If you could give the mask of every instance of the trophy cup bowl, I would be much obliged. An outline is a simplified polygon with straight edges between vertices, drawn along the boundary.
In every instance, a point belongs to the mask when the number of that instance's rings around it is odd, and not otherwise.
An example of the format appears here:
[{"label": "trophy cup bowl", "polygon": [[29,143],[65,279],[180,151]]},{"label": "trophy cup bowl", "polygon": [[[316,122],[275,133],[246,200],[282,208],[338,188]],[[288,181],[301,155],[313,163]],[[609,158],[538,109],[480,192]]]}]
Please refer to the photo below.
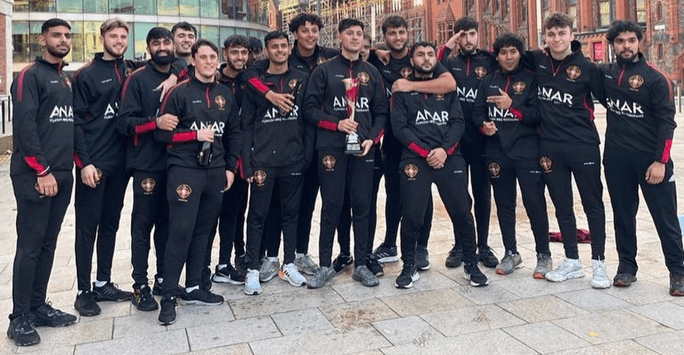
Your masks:
[{"label": "trophy cup bowl", "polygon": [[[344,78],[342,81],[345,86],[346,93],[345,94],[345,99],[347,107],[348,119],[354,121],[356,102],[358,95],[358,86],[359,82],[358,79],[352,78]],[[363,152],[359,136],[356,132],[351,132],[346,135],[345,140],[345,154],[355,155]]]}]

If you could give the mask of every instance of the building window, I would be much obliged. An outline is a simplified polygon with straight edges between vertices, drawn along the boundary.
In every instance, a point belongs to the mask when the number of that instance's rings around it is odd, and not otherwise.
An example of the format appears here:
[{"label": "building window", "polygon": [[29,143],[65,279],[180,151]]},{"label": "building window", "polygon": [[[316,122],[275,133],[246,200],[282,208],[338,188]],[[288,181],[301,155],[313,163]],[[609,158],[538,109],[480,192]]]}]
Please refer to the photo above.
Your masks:
[{"label": "building window", "polygon": [[454,23],[440,22],[438,25],[438,43],[446,43],[454,34]]},{"label": "building window", "polygon": [[[134,28],[135,44],[133,48],[129,48],[128,52],[132,49],[135,57],[136,58],[146,59],[149,58],[146,51],[147,48],[146,37],[149,31],[158,25],[155,23],[147,23],[137,22],[134,24]],[[129,36],[130,39],[130,33]]]},{"label": "building window", "polygon": [[657,45],[657,61],[662,61],[664,57],[664,51],[663,44],[661,43]]},{"label": "building window", "polygon": [[658,2],[656,6],[656,21],[661,21],[663,16],[662,11],[662,3],[660,2]]},{"label": "building window", "polygon": [[180,0],[179,3],[180,14],[182,14],[182,16],[190,16],[195,17],[199,16],[199,11],[198,0]]},{"label": "building window", "polygon": [[636,19],[638,23],[645,23],[646,21],[646,0],[636,0]]},{"label": "building window", "polygon": [[57,11],[59,12],[63,12],[78,13],[83,12],[83,0],[59,0],[57,3]]},{"label": "building window", "polygon": [[568,16],[572,18],[573,20],[573,26],[572,26],[575,30],[577,27],[577,19],[578,15],[577,10],[577,5],[576,0],[569,0],[568,3],[567,11]]},{"label": "building window", "polygon": [[609,1],[605,0],[600,0],[598,6],[599,4],[599,26],[609,26],[611,21],[611,6]]},{"label": "building window", "polygon": [[521,14],[520,18],[522,21],[526,21],[527,19],[527,0],[522,0],[520,8],[521,10]]},{"label": "building window", "polygon": [[157,14],[165,16],[179,16],[179,4],[178,0],[157,0],[158,10]]},{"label": "building window", "polygon": [[132,14],[135,12],[135,8],[133,0],[109,0],[109,4],[110,12],[115,13],[119,13]]},{"label": "building window", "polygon": [[[31,36],[28,22],[18,21],[12,21],[12,35],[13,57],[13,62],[28,62],[32,59]],[[33,42],[35,47],[35,42]]]}]

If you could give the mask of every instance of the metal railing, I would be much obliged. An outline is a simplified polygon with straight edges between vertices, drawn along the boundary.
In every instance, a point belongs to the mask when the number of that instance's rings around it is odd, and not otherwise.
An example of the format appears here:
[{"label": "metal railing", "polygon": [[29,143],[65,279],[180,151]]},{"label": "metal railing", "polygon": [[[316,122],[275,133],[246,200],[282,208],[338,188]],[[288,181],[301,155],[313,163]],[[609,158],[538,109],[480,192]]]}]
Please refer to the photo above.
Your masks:
[{"label": "metal railing", "polygon": [[10,95],[0,95],[0,113],[1,129],[0,136],[12,135],[12,113]]}]

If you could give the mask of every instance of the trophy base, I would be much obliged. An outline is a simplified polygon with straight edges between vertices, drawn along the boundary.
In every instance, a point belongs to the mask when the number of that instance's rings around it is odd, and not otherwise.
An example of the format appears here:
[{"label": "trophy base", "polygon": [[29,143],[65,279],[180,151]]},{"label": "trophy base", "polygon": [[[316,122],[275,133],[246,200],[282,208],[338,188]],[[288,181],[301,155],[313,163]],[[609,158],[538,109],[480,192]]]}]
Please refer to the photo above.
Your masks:
[{"label": "trophy base", "polygon": [[347,145],[346,149],[345,150],[345,154],[352,155],[357,155],[362,153],[363,151],[360,144],[356,145]]}]

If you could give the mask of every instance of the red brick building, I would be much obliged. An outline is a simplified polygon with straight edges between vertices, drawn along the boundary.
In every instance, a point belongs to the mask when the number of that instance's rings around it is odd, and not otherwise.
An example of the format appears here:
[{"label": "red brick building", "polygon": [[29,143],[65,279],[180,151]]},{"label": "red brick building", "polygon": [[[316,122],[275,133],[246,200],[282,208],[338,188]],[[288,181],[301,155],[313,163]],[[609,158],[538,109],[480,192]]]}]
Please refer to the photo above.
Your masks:
[{"label": "red brick building", "polygon": [[11,79],[12,49],[11,45],[12,37],[12,27],[11,23],[13,7],[12,6],[12,1],[6,0],[0,0],[0,35],[3,38],[0,38],[0,95],[6,94],[8,93]]}]

